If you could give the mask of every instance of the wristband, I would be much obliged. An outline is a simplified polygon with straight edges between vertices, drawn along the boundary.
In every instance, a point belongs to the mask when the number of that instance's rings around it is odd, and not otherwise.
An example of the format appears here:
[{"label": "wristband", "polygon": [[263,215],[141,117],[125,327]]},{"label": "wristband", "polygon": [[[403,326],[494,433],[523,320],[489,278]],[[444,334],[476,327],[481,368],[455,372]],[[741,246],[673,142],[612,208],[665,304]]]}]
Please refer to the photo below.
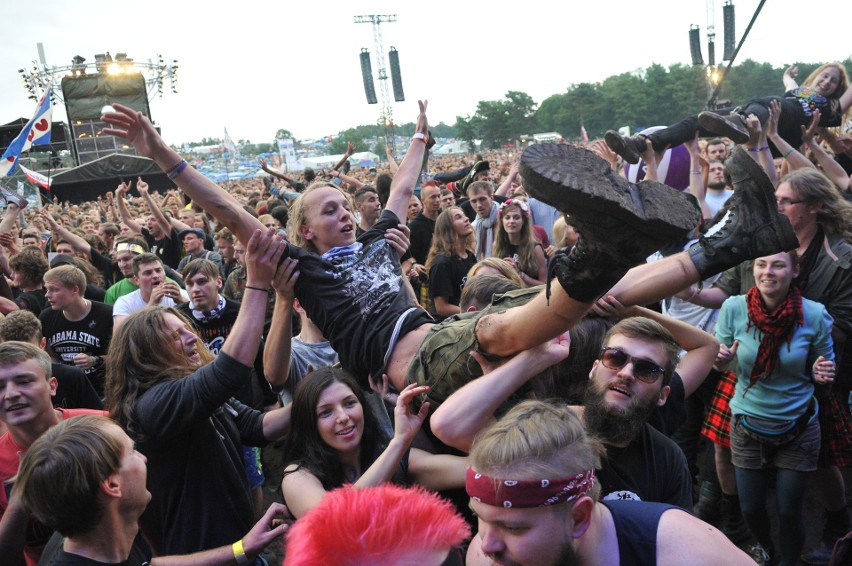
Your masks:
[{"label": "wristband", "polygon": [[769,148],[767,144],[766,146],[755,148],[748,148],[748,151],[756,152],[760,152],[765,150]]},{"label": "wristband", "polygon": [[412,139],[418,139],[426,143],[426,134],[425,134],[418,132],[414,134],[413,133]]},{"label": "wristband", "polygon": [[243,547],[242,539],[232,544],[232,550],[234,557],[235,561],[240,565],[246,565],[250,563],[251,559],[247,556]]},{"label": "wristband", "polygon": [[167,174],[168,180],[172,180],[182,173],[184,169],[189,165],[184,159],[178,165],[169,172]]},{"label": "wristband", "polygon": [[246,285],[245,288],[246,289],[251,289],[259,291],[266,293],[268,293],[268,289],[266,289],[258,287]]},{"label": "wristband", "polygon": [[786,159],[789,155],[795,151],[795,150],[796,149],[791,147],[788,151],[783,154],[783,158],[785,158]]}]

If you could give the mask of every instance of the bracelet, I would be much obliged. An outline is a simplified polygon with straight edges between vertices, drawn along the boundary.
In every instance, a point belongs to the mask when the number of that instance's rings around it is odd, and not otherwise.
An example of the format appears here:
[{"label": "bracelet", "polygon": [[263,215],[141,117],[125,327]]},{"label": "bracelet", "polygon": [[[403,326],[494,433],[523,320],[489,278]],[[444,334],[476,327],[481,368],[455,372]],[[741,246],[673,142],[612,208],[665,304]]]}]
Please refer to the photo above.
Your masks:
[{"label": "bracelet", "polygon": [[748,148],[748,151],[756,152],[760,152],[769,149],[769,147],[767,144],[766,146],[755,148]]},{"label": "bracelet", "polygon": [[259,291],[266,293],[268,293],[268,288],[266,289],[258,287],[246,285],[245,288],[246,289],[251,289]]},{"label": "bracelet", "polygon": [[701,175],[702,173],[702,171],[700,170],[696,171],[691,171],[691,174],[694,175]]},{"label": "bracelet", "polygon": [[178,165],[169,172],[167,174],[168,180],[172,180],[182,173],[189,164],[183,159]]},{"label": "bracelet", "polygon": [[421,133],[419,132],[415,132],[417,133],[413,134],[412,139],[418,139],[422,141],[424,143],[426,143],[426,134]]},{"label": "bracelet", "polygon": [[795,148],[791,147],[788,151],[784,153],[782,157],[786,159],[789,155],[795,151]]},{"label": "bracelet", "polygon": [[246,554],[243,545],[242,539],[232,544],[232,550],[234,557],[235,561],[240,565],[245,565],[250,564],[251,560]]},{"label": "bracelet", "polygon": [[185,160],[181,159],[181,161],[179,162],[174,166],[168,169],[166,172],[167,175],[175,171]]}]

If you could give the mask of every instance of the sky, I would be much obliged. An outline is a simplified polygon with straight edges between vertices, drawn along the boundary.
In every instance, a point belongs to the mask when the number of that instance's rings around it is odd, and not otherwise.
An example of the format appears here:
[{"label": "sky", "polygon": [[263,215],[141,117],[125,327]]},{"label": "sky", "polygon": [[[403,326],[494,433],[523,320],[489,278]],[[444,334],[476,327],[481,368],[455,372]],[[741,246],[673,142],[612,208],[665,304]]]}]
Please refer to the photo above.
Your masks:
[{"label": "sky", "polygon": [[[43,0],[37,4],[7,1],[0,27],[0,124],[32,115],[36,103],[28,99],[17,70],[38,59],[37,43],[43,43],[47,66],[65,66],[78,54],[93,62],[95,53],[124,52],[137,61],[178,59],[178,92],[150,99],[151,115],[171,144],[222,137],[226,126],[232,139],[271,142],[279,128],[289,129],[299,141],[336,134],[342,129],[376,122],[381,112],[380,84],[375,80],[380,105],[366,104],[358,55],[363,47],[369,49],[376,78],[378,65],[372,24],[354,24],[354,15],[396,14],[398,21],[380,25],[385,57],[391,45],[398,50],[406,101],[390,103],[395,123],[415,121],[418,99],[429,99],[429,122],[453,124],[457,117],[474,115],[478,100],[501,100],[510,89],[528,93],[537,103],[580,82],[597,82],[615,74],[640,71],[655,63],[665,66],[691,63],[687,30],[693,25],[700,25],[705,62],[708,13],[715,19],[717,62],[721,63],[723,29],[721,0],[658,0],[526,1],[515,3],[474,0],[433,0],[425,3],[358,0],[309,2],[157,0],[137,1]],[[801,0],[767,0],[738,57],[781,65],[841,60],[852,55],[848,33],[852,4],[847,0],[823,0],[818,19],[802,12]],[[760,0],[735,0],[737,41],[742,35]],[[54,120],[65,120],[64,107],[54,108]]]}]

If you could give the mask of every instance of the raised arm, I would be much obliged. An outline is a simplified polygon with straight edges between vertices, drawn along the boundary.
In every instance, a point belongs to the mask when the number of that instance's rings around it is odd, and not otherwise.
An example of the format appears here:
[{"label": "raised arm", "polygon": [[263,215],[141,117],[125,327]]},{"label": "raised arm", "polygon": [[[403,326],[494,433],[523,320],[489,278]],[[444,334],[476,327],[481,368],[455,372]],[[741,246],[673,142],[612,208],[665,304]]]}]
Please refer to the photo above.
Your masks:
[{"label": "raised arm", "polygon": [[719,343],[715,337],[697,327],[639,306],[625,307],[610,294],[598,300],[594,308],[597,313],[604,316],[616,315],[620,318],[628,318],[638,316],[648,318],[657,322],[669,331],[686,352],[678,363],[677,370],[684,384],[685,396],[689,397],[703,382],[714,365],[719,349]]},{"label": "raised arm", "polygon": [[86,240],[70,231],[55,220],[50,211],[49,205],[41,209],[38,214],[41,219],[48,225],[53,232],[59,235],[61,239],[67,242],[78,251],[82,252],[91,258],[91,246]]},{"label": "raised arm", "polygon": [[[778,123],[781,111],[779,102],[773,100],[770,104],[769,113],[769,117],[767,121],[767,137],[776,147],[786,161],[791,170],[801,168],[813,167],[813,164],[802,154],[779,135],[778,130]],[[818,121],[818,110],[816,113]]]},{"label": "raised arm", "polygon": [[386,208],[390,210],[400,219],[405,219],[409,202],[420,173],[426,148],[426,143],[428,135],[428,123],[426,115],[427,101],[418,101],[420,111],[417,120],[415,137],[411,141],[409,149],[392,180],[390,194]]},{"label": "raised arm", "polygon": [[364,183],[353,177],[343,173],[341,173],[333,169],[330,172],[331,177],[335,177],[339,179],[344,182],[355,190],[357,190],[363,187]]},{"label": "raised arm", "polygon": [[814,110],[814,115],[812,120],[808,127],[802,126],[802,138],[803,144],[808,146],[816,159],[824,174],[830,179],[844,192],[849,186],[849,177],[843,168],[822,146],[819,140],[815,138],[818,131],[819,114],[819,110]]},{"label": "raised arm", "polygon": [[495,195],[500,196],[507,196],[510,189],[511,189],[514,182],[520,182],[519,166],[517,161],[511,167],[508,175],[501,185],[498,188],[495,192]]},{"label": "raised arm", "polygon": [[276,293],[275,303],[271,322],[264,349],[263,360],[264,372],[267,380],[274,388],[279,389],[285,385],[289,376],[291,357],[292,321],[294,309],[294,286],[299,276],[297,265],[298,261],[290,258],[285,258],[276,273],[273,283]]},{"label": "raised arm", "polygon": [[347,149],[338,163],[334,165],[333,170],[338,171],[354,152],[355,146],[353,142],[349,141],[347,144]]},{"label": "raised arm", "polygon": [[126,203],[125,196],[130,188],[126,183],[122,182],[117,188],[115,192],[115,199],[122,222],[128,226],[134,233],[142,233],[142,225],[132,217]]},{"label": "raised arm", "polygon": [[261,168],[263,171],[275,177],[284,181],[291,186],[293,182],[291,178],[285,175],[274,169],[270,168],[265,160],[260,161]]},{"label": "raised arm", "polygon": [[264,324],[269,287],[285,248],[280,234],[271,229],[256,230],[250,238],[246,247],[246,270],[247,274],[245,291],[238,315],[233,327],[221,350],[236,360],[248,366],[252,366],[257,355]]},{"label": "raised arm", "polygon": [[476,434],[494,420],[494,412],[519,388],[528,381],[549,367],[566,359],[569,353],[570,339],[567,333],[529,350],[523,351],[499,365],[490,364],[477,352],[471,352],[472,358],[479,363],[485,373],[482,377],[472,380],[447,398],[433,414],[430,420],[431,430],[441,441],[459,450],[469,451]]},{"label": "raised arm", "polygon": [[798,69],[796,65],[792,65],[786,69],[782,77],[782,80],[784,85],[785,91],[789,91],[798,88],[798,84],[796,80],[798,73]]},{"label": "raised arm", "polygon": [[703,219],[711,218],[712,214],[706,203],[706,181],[705,166],[706,162],[701,158],[698,143],[698,131],[692,140],[683,143],[690,156],[689,192],[698,200]]},{"label": "raised arm", "polygon": [[385,148],[386,157],[391,171],[391,175],[395,175],[398,170],[399,166],[394,158],[393,153],[393,148],[389,143]]},{"label": "raised arm", "polygon": [[141,113],[119,104],[112,104],[115,111],[106,114],[101,118],[113,127],[104,129],[106,134],[126,139],[132,144],[139,154],[153,159],[192,200],[219,220],[234,233],[241,242],[248,242],[255,230],[263,230],[265,227],[242,207],[229,193],[187,164],[180,155],[169,147],[157,132],[149,120]]},{"label": "raised arm", "polygon": [[163,212],[161,206],[156,203],[150,194],[148,184],[139,177],[137,181],[137,189],[152,215],[167,237],[171,234],[172,227],[170,222]]}]

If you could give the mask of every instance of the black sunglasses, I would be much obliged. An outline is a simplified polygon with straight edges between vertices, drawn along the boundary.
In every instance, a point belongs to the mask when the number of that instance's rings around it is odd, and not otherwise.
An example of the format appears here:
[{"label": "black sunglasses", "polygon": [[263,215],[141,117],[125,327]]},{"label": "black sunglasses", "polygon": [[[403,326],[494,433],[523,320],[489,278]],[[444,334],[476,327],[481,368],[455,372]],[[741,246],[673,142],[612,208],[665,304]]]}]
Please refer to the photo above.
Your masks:
[{"label": "black sunglasses", "polygon": [[620,370],[632,361],[633,365],[633,376],[638,379],[646,383],[653,384],[662,376],[666,373],[665,369],[647,360],[639,359],[632,356],[617,348],[605,347],[600,350],[599,359],[604,366],[612,370]]}]

